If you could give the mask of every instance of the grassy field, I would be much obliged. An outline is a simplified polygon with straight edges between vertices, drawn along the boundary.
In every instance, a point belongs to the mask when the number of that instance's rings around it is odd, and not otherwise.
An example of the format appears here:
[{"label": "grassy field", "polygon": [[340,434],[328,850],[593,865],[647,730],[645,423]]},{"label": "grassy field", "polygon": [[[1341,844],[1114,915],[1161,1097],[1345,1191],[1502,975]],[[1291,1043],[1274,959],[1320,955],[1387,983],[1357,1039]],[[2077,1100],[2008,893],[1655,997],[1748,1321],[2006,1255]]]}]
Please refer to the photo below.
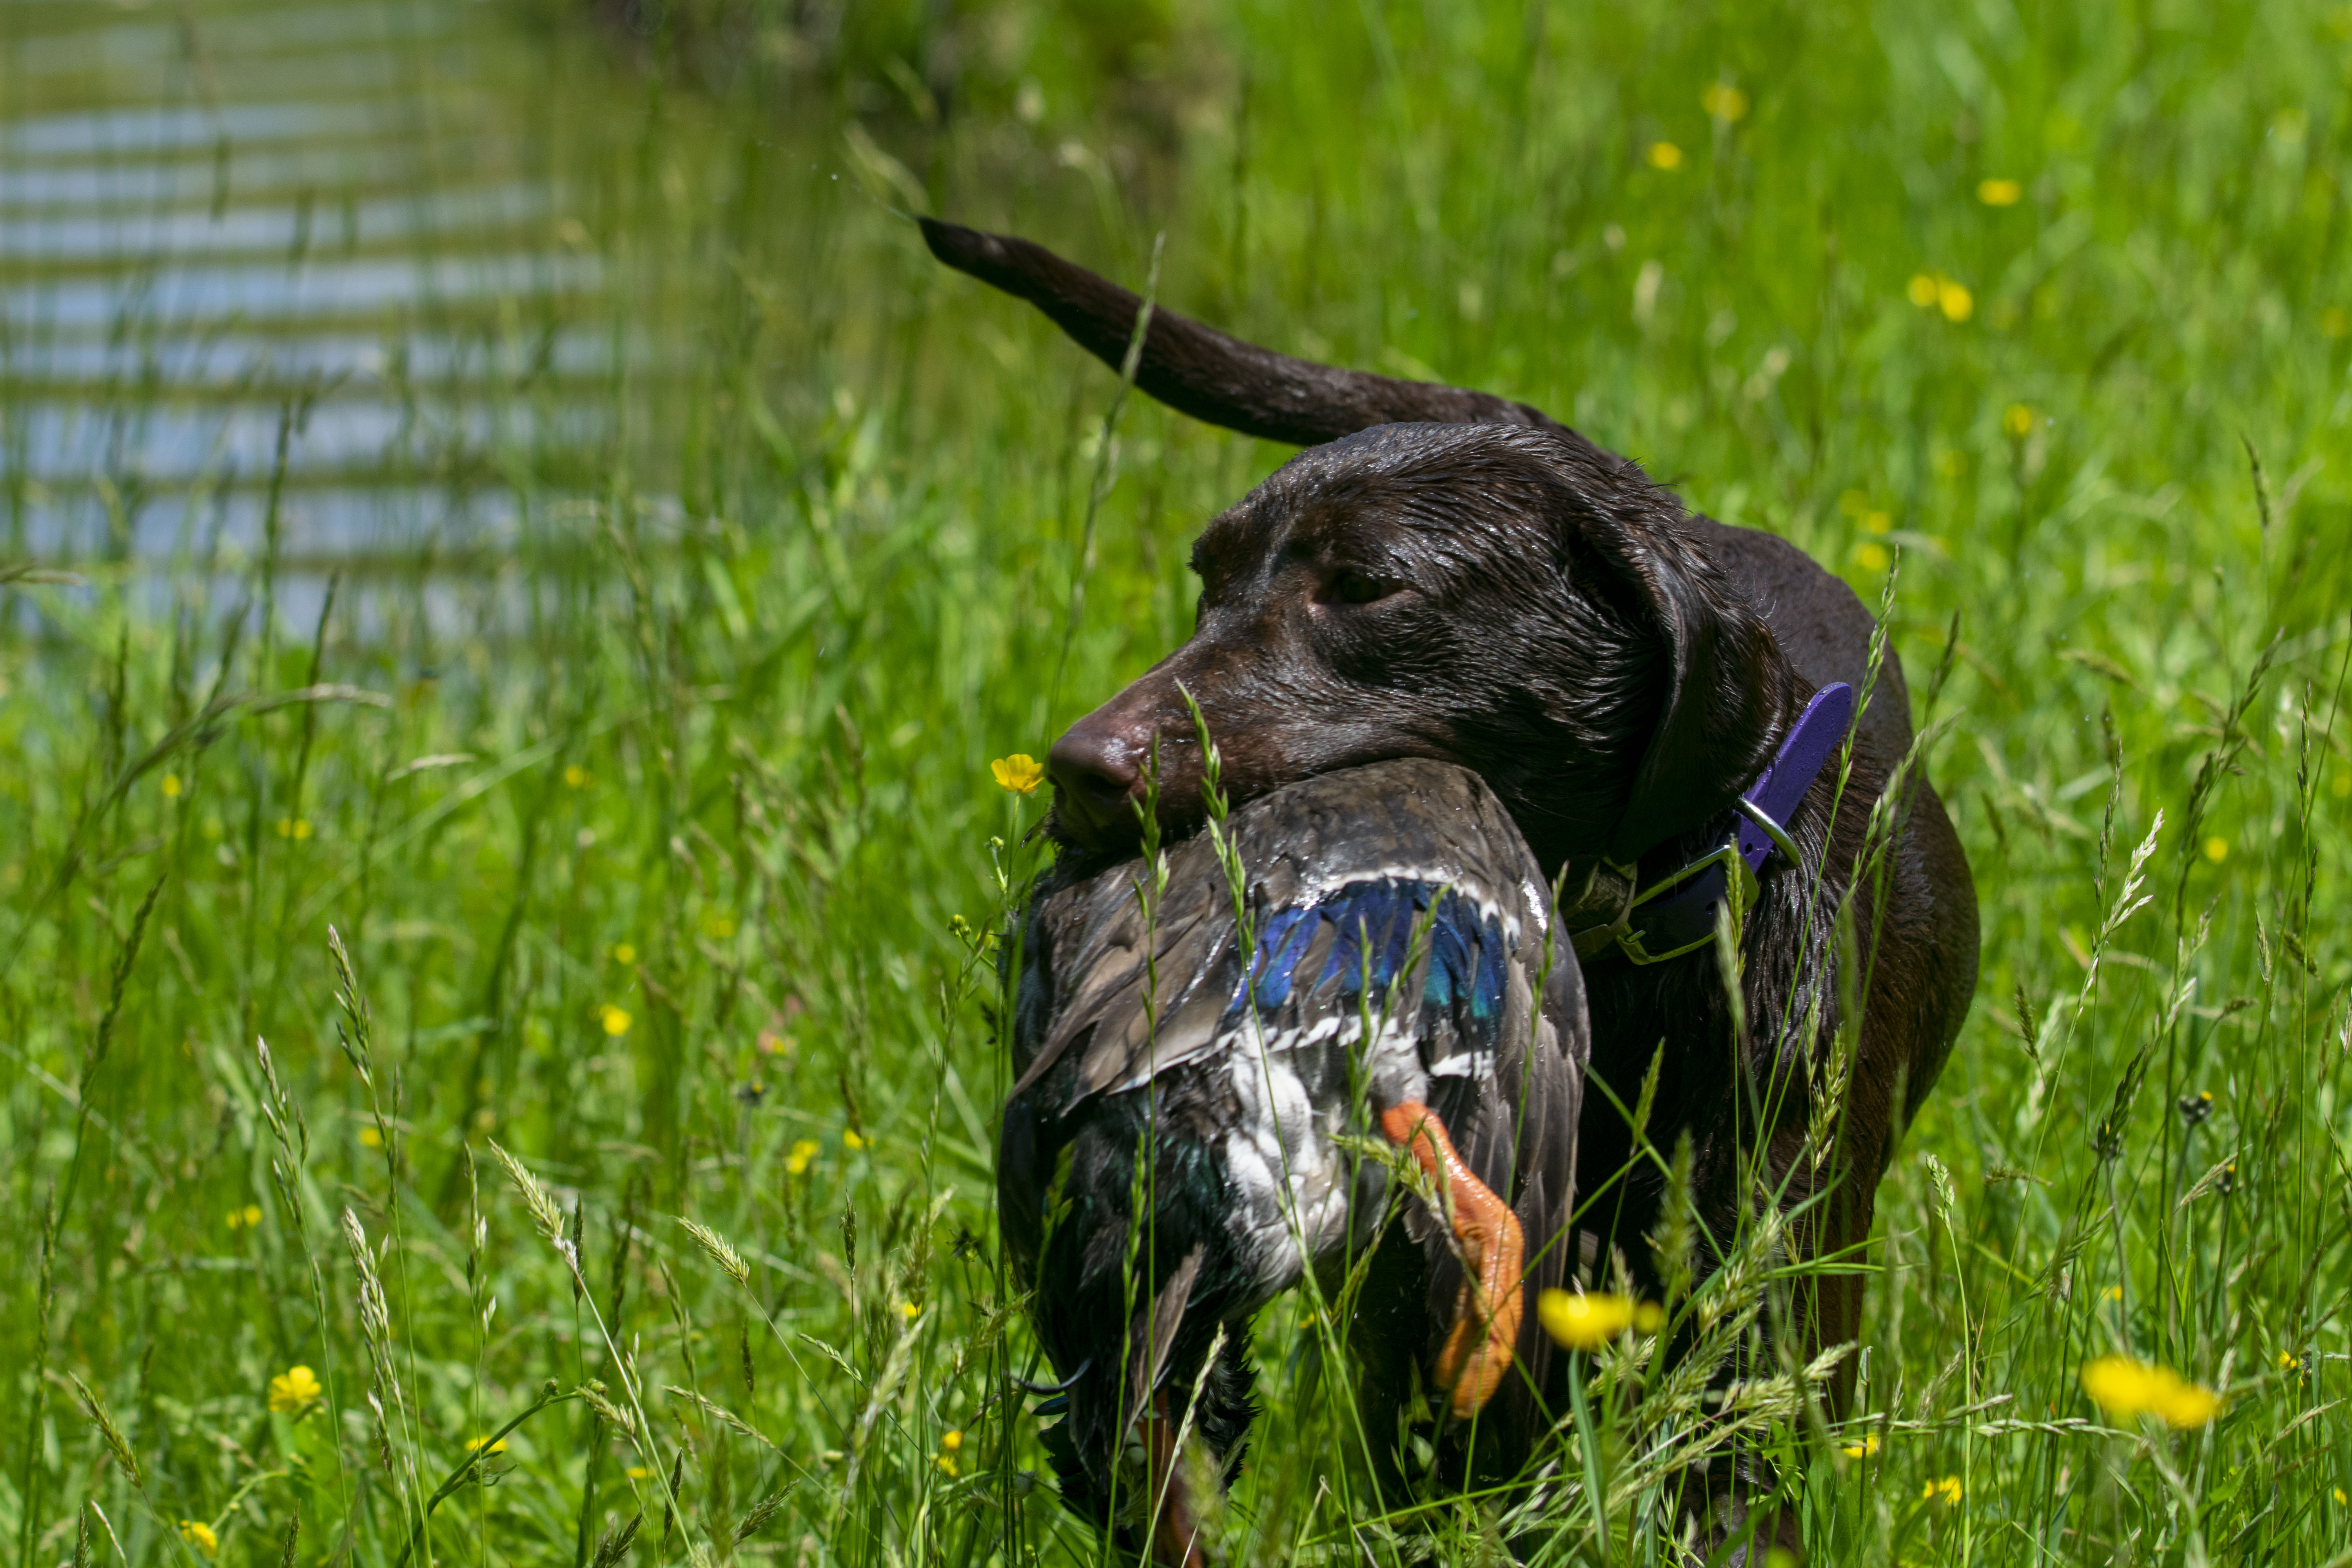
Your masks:
[{"label": "grassy field", "polygon": [[[1032,752],[1184,635],[1190,534],[1286,455],[1132,403],[1106,432],[1114,380],[1024,310],[932,268],[900,208],[1023,230],[1135,282],[1164,232],[1163,302],[1291,352],[1491,389],[1542,406],[1678,483],[1696,508],[1792,538],[1879,602],[1916,688],[1950,654],[1930,768],[1969,847],[1984,909],[1982,990],[1954,1057],[1883,1187],[1855,1415],[1837,1432],[1781,1419],[1769,1440],[1822,1563],[2352,1562],[2352,1048],[2347,657],[2352,657],[2352,284],[2346,281],[2352,10],[2337,5],[1363,5],[1329,11],[1182,0],[1118,48],[1117,23],[1067,4],[845,35],[831,56],[753,10],[681,5],[695,47],[573,37],[578,17],[519,12],[510,47],[544,51],[572,95],[554,123],[597,173],[581,230],[626,281],[660,367],[588,387],[610,438],[489,442],[477,469],[425,478],[509,497],[518,548],[458,587],[369,578],[278,615],[266,553],[209,575],[92,556],[0,567],[0,1221],[19,1258],[0,1307],[0,1549],[16,1563],[1092,1563],[1101,1545],[1058,1508],[1015,1373],[1034,1361],[994,1243],[991,1129],[1005,1083],[985,941],[1028,873],[1044,800],[1001,792],[988,762]],[[1632,1342],[1596,1364],[1594,1440],[1564,1447],[1539,1525],[1462,1497],[1367,1519],[1316,1326],[1286,1304],[1258,1327],[1267,1412],[1216,1537],[1233,1562],[1488,1560],[1507,1531],[1543,1562],[1666,1562]],[[2217,1415],[2178,1430],[2095,1406],[2081,1370],[2130,1353],[2221,1394]],[[488,392],[525,410],[544,389],[521,374]]]}]

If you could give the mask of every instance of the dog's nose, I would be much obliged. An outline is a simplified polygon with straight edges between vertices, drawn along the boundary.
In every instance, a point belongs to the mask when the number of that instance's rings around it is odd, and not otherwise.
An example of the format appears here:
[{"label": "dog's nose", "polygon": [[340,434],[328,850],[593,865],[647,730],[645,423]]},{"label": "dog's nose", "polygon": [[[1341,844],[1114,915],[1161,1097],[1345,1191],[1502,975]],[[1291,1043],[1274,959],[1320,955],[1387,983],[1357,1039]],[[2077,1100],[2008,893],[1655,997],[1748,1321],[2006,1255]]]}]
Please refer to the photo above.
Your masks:
[{"label": "dog's nose", "polygon": [[1048,771],[1056,787],[1056,801],[1069,826],[1083,841],[1093,845],[1131,825],[1133,801],[1142,781],[1137,749],[1129,738],[1115,731],[1095,728],[1083,721],[1062,735],[1049,752]]}]

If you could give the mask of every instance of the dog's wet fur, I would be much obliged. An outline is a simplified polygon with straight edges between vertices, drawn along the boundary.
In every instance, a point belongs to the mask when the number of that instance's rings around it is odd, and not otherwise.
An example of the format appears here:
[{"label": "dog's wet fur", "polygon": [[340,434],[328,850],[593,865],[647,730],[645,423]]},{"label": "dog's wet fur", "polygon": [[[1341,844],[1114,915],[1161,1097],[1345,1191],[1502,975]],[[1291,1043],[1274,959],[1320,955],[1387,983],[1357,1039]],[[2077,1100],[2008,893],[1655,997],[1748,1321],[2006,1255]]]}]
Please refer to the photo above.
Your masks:
[{"label": "dog's wet fur", "polygon": [[[1812,691],[1834,680],[1866,689],[1873,618],[1846,585],[1781,539],[1695,516],[1638,468],[1521,404],[1292,361],[1160,310],[1152,316],[1136,375],[1139,389],[1206,422],[1308,447],[1205,529],[1192,552],[1202,586],[1196,631],[1179,649],[1063,734],[1051,752],[1056,838],[1088,852],[1130,841],[1147,761],[1157,748],[1161,820],[1178,832],[1201,821],[1202,767],[1188,692],[1222,752],[1223,788],[1237,801],[1318,773],[1404,755],[1440,758],[1479,773],[1506,804],[1543,867],[1572,891],[1599,861],[1638,867],[1642,885],[1717,848],[1733,829],[1733,803],[1771,757]],[[1908,692],[1891,653],[1868,694],[1842,797],[1834,757],[1789,826],[1806,865],[1769,862],[1744,933],[1746,1032],[1739,1041],[1711,952],[1642,967],[1606,953],[1586,962],[1594,1077],[1629,1105],[1659,1048],[1665,1056],[1648,1138],[1664,1150],[1690,1136],[1702,1225],[1719,1244],[1739,1229],[1745,1165],[1760,1144],[1769,1181],[1791,1207],[1834,1187],[1790,1232],[1802,1252],[1859,1258],[1892,1144],[1933,1085],[1969,1005],[1978,969],[1978,914],[1969,866],[1941,803],[1915,766],[1900,792],[1898,831],[1853,898],[1859,973],[1843,975],[1834,913],[1855,878],[1866,818],[1912,743]],[[1136,297],[1028,242],[924,220],[939,258],[1036,304],[1098,357],[1118,366],[1139,316]],[[1631,1131],[1609,1094],[1587,1094],[1577,1165],[1587,1214],[1646,1296],[1660,1294],[1648,1245],[1664,1181],[1646,1162],[1625,1178]],[[1797,1158],[1844,996],[1863,1010],[1836,1158],[1819,1170]],[[1804,1352],[1858,1339],[1862,1276],[1821,1276],[1798,1302]],[[1748,1500],[1770,1485],[1729,1461],[1691,1494],[1712,1537],[1739,1527]],[[1763,1523],[1765,1539],[1798,1545],[1786,1518]]]}]

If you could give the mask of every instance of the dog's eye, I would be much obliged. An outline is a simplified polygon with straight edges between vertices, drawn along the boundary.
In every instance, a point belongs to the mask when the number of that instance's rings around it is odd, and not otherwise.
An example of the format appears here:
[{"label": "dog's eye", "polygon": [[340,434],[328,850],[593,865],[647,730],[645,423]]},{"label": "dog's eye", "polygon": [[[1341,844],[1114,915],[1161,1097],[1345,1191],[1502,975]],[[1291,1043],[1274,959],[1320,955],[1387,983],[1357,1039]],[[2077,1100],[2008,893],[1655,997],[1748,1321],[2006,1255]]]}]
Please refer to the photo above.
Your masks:
[{"label": "dog's eye", "polygon": [[1327,590],[1327,597],[1334,602],[1350,605],[1367,604],[1384,598],[1395,591],[1395,584],[1360,572],[1342,571],[1331,580]]}]

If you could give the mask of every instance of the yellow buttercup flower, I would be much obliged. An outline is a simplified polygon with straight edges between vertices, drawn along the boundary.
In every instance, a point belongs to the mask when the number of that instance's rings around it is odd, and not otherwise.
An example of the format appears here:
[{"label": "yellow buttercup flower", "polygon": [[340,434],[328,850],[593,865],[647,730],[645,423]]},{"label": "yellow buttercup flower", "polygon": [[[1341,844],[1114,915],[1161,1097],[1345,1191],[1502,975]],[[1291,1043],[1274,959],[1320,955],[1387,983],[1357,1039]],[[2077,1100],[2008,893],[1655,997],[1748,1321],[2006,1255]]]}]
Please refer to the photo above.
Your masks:
[{"label": "yellow buttercup flower", "polygon": [[814,1140],[801,1140],[794,1143],[787,1158],[787,1167],[790,1173],[795,1175],[804,1173],[810,1163],[821,1151],[821,1145]]},{"label": "yellow buttercup flower", "polygon": [[1632,1319],[1633,1326],[1637,1331],[1646,1334],[1655,1334],[1665,1323],[1665,1311],[1658,1302],[1644,1300],[1635,1306]]},{"label": "yellow buttercup flower", "polygon": [[900,1310],[905,1319],[910,1322],[916,1321],[921,1314],[923,1308],[918,1303],[910,1301],[900,1303]]},{"label": "yellow buttercup flower", "polygon": [[2169,1392],[2156,1412],[2177,1429],[2190,1429],[2209,1424],[2220,1411],[2221,1400],[2212,1391],[2184,1382]]},{"label": "yellow buttercup flower", "polygon": [[1984,179],[1978,187],[1979,200],[1989,206],[2004,207],[2015,205],[2023,194],[2021,184],[2015,179],[1996,177]]},{"label": "yellow buttercup flower", "polygon": [[1674,171],[1681,165],[1684,156],[1680,148],[1671,142],[1660,141],[1652,144],[1647,151],[1647,161],[1653,167],[1662,171]]},{"label": "yellow buttercup flower", "polygon": [[2226,859],[2231,847],[2228,838],[2219,836],[2208,837],[2203,846],[2203,853],[2210,861],[2218,864]]},{"label": "yellow buttercup flower", "polygon": [[961,1430],[951,1430],[942,1435],[941,1445],[943,1450],[952,1453],[960,1450],[963,1443],[963,1435]]},{"label": "yellow buttercup flower", "polygon": [[1872,540],[1858,543],[1853,552],[1853,559],[1867,571],[1883,572],[1891,564],[1892,556],[1885,546]]},{"label": "yellow buttercup flower", "polygon": [[991,773],[998,785],[1008,792],[1027,795],[1034,794],[1045,776],[1045,770],[1034,758],[1025,753],[1017,752],[990,763]]},{"label": "yellow buttercup flower", "polygon": [[[466,1440],[466,1448],[469,1453],[481,1450],[488,1440],[487,1436],[478,1436]],[[491,1455],[507,1451],[507,1442],[502,1438],[495,1442],[488,1442],[488,1450]]]},{"label": "yellow buttercup flower", "polygon": [[2146,1415],[2156,1415],[2176,1428],[2188,1429],[2209,1424],[2220,1409],[2221,1400],[2214,1392],[2183,1379],[2171,1369],[2119,1354],[2096,1359],[2084,1367],[2079,1377],[2086,1394],[2108,1415],[2126,1419]]},{"label": "yellow buttercup flower", "polygon": [[1973,294],[1966,286],[1941,273],[1922,272],[1914,276],[1906,287],[1906,294],[1912,303],[1924,310],[1938,309],[1948,321],[1957,323],[1969,320],[1974,310]]},{"label": "yellow buttercup flower", "polygon": [[218,1539],[214,1530],[204,1521],[192,1520],[180,1520],[177,1525],[179,1534],[207,1559],[215,1558],[218,1549]]},{"label": "yellow buttercup flower", "polygon": [[1948,1506],[1958,1503],[1963,1496],[1963,1484],[1957,1475],[1948,1475],[1939,1480],[1930,1479],[1926,1483],[1922,1495],[1923,1499],[1938,1498]]},{"label": "yellow buttercup flower", "polygon": [[272,1412],[299,1416],[323,1396],[324,1391],[311,1368],[306,1365],[296,1365],[271,1379],[268,1387],[268,1404]]},{"label": "yellow buttercup flower", "polygon": [[616,963],[625,965],[634,964],[636,958],[636,951],[632,944],[625,942],[614,944],[611,950],[612,956]]},{"label": "yellow buttercup flower", "polygon": [[2033,408],[2021,403],[2013,403],[2005,409],[2003,416],[2003,426],[2005,433],[2013,437],[2022,438],[2032,432],[2035,417]]},{"label": "yellow buttercup flower", "polygon": [[176,773],[166,773],[161,783],[161,790],[165,798],[177,798],[182,793],[182,781]]},{"label": "yellow buttercup flower", "polygon": [[1748,110],[1748,100],[1746,94],[1739,89],[1727,84],[1718,82],[1710,85],[1703,90],[1700,100],[1703,109],[1713,118],[1729,123],[1742,119]]},{"label": "yellow buttercup flower", "polygon": [[844,1146],[850,1150],[855,1151],[870,1146],[874,1141],[869,1137],[861,1135],[855,1128],[845,1129],[843,1135]]},{"label": "yellow buttercup flower", "polygon": [[1636,1308],[1631,1298],[1611,1294],[1574,1294],[1561,1289],[1547,1289],[1538,1300],[1538,1321],[1558,1343],[1569,1348],[1591,1352],[1614,1341],[1633,1322]]},{"label": "yellow buttercup flower", "polygon": [[616,1005],[606,1004],[600,1007],[599,1016],[604,1031],[609,1037],[617,1037],[626,1035],[633,1022],[632,1014]]},{"label": "yellow buttercup flower", "polygon": [[359,1141],[365,1148],[377,1149],[383,1147],[383,1141],[381,1132],[373,1126],[362,1126],[359,1133]]},{"label": "yellow buttercup flower", "polygon": [[1864,1458],[1875,1457],[1881,1449],[1882,1440],[1877,1434],[1870,1434],[1860,1443],[1844,1446],[1842,1450],[1846,1457],[1853,1458]]},{"label": "yellow buttercup flower", "polygon": [[589,776],[585,770],[576,763],[566,767],[563,776],[565,784],[570,787],[575,789],[583,787],[588,781]]},{"label": "yellow buttercup flower", "polygon": [[642,1466],[632,1466],[627,1468],[625,1473],[628,1479],[640,1481],[651,1479],[653,1472],[649,1468]]}]

